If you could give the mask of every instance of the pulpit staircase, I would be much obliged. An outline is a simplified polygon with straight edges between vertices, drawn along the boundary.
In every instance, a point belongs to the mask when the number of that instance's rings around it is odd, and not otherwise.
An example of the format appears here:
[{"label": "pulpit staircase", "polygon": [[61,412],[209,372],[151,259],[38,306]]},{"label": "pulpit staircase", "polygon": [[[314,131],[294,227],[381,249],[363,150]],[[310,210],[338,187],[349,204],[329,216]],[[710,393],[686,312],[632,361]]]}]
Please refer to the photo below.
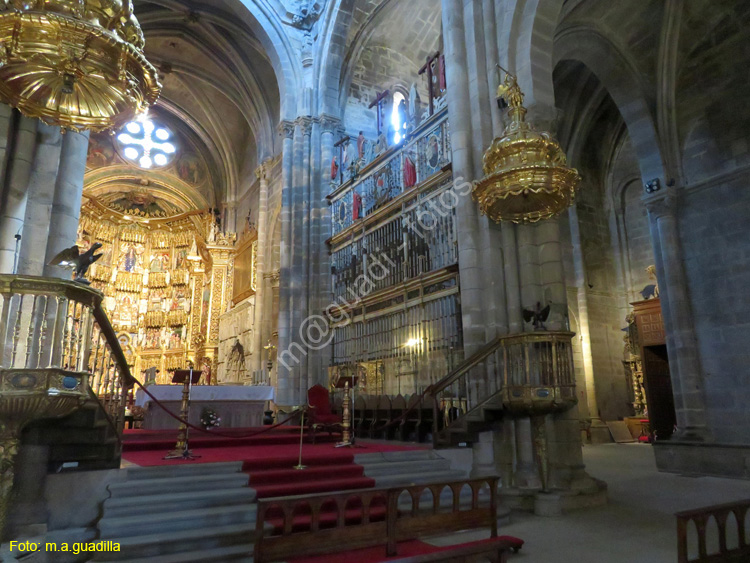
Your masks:
[{"label": "pulpit staircase", "polygon": [[49,470],[119,468],[126,401],[132,382],[129,367],[114,331],[102,307],[103,294],[89,287],[70,281],[51,278],[0,274],[0,427],[4,428],[0,436],[0,534],[9,505],[17,451],[22,443],[49,446]]},{"label": "pulpit staircase", "polygon": [[[73,304],[71,319],[71,327],[85,320],[84,315],[91,314],[91,333],[87,351],[82,341],[82,349],[75,353],[89,355],[82,370],[88,373],[87,397],[78,410],[68,416],[55,420],[41,420],[30,423],[24,431],[22,439],[25,444],[43,445],[49,447],[49,469],[53,472],[120,468],[121,463],[122,437],[126,404],[132,386],[129,366],[118,341],[117,336],[99,300],[95,298],[89,311],[82,311]],[[72,334],[69,339],[76,338]]]},{"label": "pulpit staircase", "polygon": [[463,362],[444,378],[429,388],[424,401],[433,403],[433,443],[436,448],[467,445],[477,440],[479,433],[496,429],[505,416],[537,416],[570,409],[576,402],[571,340],[574,333],[541,331],[499,337],[484,346]]}]

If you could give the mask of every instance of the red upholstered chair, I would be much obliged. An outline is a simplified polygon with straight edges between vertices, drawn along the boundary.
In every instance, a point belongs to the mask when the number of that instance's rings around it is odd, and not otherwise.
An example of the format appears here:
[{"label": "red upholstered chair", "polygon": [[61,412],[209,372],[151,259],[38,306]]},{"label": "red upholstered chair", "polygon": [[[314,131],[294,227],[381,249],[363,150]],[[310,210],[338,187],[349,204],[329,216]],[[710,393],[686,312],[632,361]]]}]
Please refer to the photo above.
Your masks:
[{"label": "red upholstered chair", "polygon": [[313,431],[313,440],[315,440],[315,434],[317,430],[322,430],[326,431],[330,434],[335,431],[341,431],[341,416],[331,412],[329,392],[326,388],[318,384],[308,390],[308,400],[309,412],[308,417],[309,423]]}]

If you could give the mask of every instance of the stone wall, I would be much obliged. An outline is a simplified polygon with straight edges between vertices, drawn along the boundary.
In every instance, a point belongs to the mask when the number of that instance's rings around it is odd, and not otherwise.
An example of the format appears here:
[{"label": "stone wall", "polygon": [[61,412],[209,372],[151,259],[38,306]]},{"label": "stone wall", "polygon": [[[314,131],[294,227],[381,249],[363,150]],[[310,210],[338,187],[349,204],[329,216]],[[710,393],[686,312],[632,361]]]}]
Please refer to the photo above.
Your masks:
[{"label": "stone wall", "polygon": [[747,189],[750,173],[746,171],[733,178],[719,181],[697,191],[683,191],[680,203],[679,225],[690,298],[703,371],[709,428],[719,443],[746,444],[750,442],[750,420],[747,406],[750,402],[750,356],[747,348],[750,337],[750,246],[748,240],[748,225],[750,221],[750,193]]}]

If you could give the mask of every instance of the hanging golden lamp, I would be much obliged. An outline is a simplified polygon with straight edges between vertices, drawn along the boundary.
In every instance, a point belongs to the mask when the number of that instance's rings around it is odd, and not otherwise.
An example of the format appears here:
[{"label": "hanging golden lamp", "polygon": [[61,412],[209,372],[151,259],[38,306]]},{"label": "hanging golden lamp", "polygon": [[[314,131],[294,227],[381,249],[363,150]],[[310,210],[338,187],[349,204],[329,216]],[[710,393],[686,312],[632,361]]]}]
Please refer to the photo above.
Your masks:
[{"label": "hanging golden lamp", "polygon": [[146,59],[142,51],[145,43],[142,31],[133,13],[132,0],[0,0],[0,100],[16,108],[27,117],[38,118],[48,124],[79,130],[101,131],[122,126],[144,111],[158,99],[161,89],[156,70]]},{"label": "hanging golden lamp", "polygon": [[536,131],[525,121],[526,109],[523,105],[523,96],[515,76],[506,71],[506,78],[498,89],[498,101],[504,106],[510,107],[508,113],[510,121],[501,138],[496,138],[484,155],[484,171],[485,177],[475,183],[473,195],[483,213],[496,222],[533,223],[553,217],[572,205],[581,178],[576,170],[566,166],[566,157],[558,142],[553,139],[549,133]]}]

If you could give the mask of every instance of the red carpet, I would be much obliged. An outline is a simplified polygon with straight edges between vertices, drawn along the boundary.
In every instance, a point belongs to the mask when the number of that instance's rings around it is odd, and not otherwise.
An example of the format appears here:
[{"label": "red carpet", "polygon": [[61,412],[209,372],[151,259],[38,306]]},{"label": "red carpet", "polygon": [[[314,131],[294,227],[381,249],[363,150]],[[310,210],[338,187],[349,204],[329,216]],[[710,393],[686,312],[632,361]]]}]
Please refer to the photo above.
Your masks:
[{"label": "red carpet", "polygon": [[[256,490],[259,498],[295,495],[374,487],[375,481],[364,476],[362,467],[354,463],[354,455],[358,454],[419,449],[418,447],[387,444],[360,444],[355,448],[335,448],[333,442],[338,438],[318,435],[317,444],[303,443],[302,462],[308,468],[304,470],[295,470],[299,457],[299,428],[283,428],[252,437],[232,438],[200,434],[190,439],[190,447],[193,453],[202,457],[192,461],[164,460],[164,455],[175,446],[176,431],[159,431],[137,430],[126,431],[123,437],[123,459],[140,466],[175,465],[190,463],[205,463],[229,461],[243,461],[243,470],[250,475],[250,486]],[[243,435],[252,433],[253,429],[222,429],[222,433]]]}]

